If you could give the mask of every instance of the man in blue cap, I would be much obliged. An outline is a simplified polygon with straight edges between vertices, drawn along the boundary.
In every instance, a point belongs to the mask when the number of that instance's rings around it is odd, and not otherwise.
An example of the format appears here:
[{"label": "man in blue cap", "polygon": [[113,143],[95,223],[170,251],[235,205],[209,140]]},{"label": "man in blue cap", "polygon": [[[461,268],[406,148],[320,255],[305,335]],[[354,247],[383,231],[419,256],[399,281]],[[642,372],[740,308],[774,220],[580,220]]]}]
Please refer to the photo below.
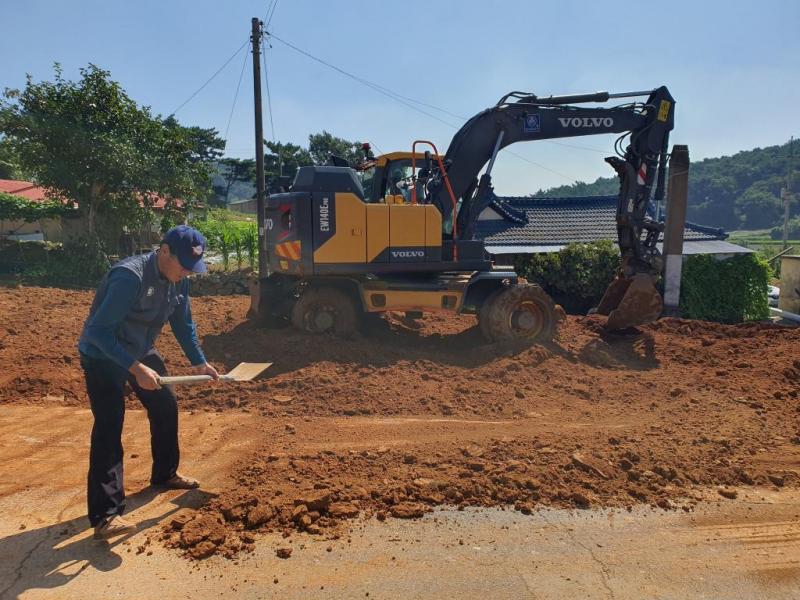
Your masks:
[{"label": "man in blue cap", "polygon": [[153,345],[167,321],[196,374],[206,374],[218,379],[218,373],[206,360],[200,347],[190,308],[188,274],[206,272],[203,256],[207,241],[198,231],[185,225],[179,225],[166,233],[158,249],[152,253],[128,257],[112,266],[99,285],[78,344],[94,421],[92,430],[88,480],[88,516],[96,539],[106,539],[135,530],[135,526],[124,520],[123,451],[121,440],[125,406],[125,382],[129,383],[147,411],[150,423],[152,460],[151,484],[168,488],[189,489],[200,487],[198,482],[177,472],[179,460],[177,400],[171,388],[159,385],[159,376],[166,375],[165,364]]}]

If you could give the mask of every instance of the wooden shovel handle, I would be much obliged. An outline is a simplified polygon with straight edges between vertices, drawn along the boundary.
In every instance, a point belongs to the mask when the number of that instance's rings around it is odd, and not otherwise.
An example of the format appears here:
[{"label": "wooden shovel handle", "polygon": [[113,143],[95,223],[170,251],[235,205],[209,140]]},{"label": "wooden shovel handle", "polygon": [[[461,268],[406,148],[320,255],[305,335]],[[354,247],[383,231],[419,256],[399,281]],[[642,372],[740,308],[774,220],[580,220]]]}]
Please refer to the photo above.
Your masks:
[{"label": "wooden shovel handle", "polygon": [[[196,384],[211,381],[213,378],[209,375],[186,375],[182,376],[169,376],[159,377],[158,381],[162,385],[187,384]],[[232,381],[232,379],[222,374],[219,379],[221,381]]]}]

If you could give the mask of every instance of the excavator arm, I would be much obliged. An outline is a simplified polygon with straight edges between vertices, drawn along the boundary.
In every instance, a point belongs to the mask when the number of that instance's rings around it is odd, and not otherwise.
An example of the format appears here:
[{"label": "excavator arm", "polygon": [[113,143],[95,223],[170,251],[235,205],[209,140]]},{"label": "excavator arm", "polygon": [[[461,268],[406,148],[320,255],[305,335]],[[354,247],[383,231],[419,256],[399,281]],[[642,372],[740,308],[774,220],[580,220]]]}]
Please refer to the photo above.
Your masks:
[{"label": "excavator arm", "polygon": [[[608,315],[608,329],[620,329],[651,321],[660,315],[662,304],[655,284],[661,272],[662,263],[656,244],[662,226],[646,216],[651,197],[662,200],[669,134],[674,124],[674,100],[665,86],[651,91],[614,94],[599,92],[594,94],[542,97],[520,92],[507,93],[497,104],[472,117],[454,136],[443,160],[444,172],[432,164],[430,179],[426,182],[427,200],[435,204],[445,216],[450,214],[455,203],[460,202],[455,229],[460,239],[472,239],[479,214],[492,200],[491,173],[498,150],[517,142],[614,133],[619,133],[618,147],[629,137],[625,151],[606,159],[620,178],[620,190],[616,215],[621,267],[598,308],[598,312]],[[613,107],[580,107],[575,104],[605,102],[612,99],[648,96],[644,102],[633,102]],[[478,178],[479,173],[488,162],[487,170]]]}]

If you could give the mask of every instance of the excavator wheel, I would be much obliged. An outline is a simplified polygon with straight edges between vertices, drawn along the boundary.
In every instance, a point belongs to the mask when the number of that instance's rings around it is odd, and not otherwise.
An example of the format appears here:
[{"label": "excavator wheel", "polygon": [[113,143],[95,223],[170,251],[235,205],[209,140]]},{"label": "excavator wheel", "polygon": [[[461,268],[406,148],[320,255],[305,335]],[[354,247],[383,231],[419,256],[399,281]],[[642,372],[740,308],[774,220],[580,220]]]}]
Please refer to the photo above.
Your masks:
[{"label": "excavator wheel", "polygon": [[491,341],[492,337],[491,332],[489,328],[490,316],[494,302],[505,289],[504,286],[490,293],[480,306],[477,314],[479,327],[484,338]]},{"label": "excavator wheel", "polygon": [[491,341],[516,340],[526,340],[532,342],[544,342],[552,339],[558,322],[558,318],[554,302],[538,285],[528,284],[509,285],[500,290],[495,297],[490,297],[481,328]]},{"label": "excavator wheel", "polygon": [[313,333],[321,333],[330,332],[342,337],[348,337],[354,334],[358,327],[358,310],[352,298],[341,290],[331,287],[311,287],[303,292],[292,308],[291,315],[292,324],[298,329]]}]

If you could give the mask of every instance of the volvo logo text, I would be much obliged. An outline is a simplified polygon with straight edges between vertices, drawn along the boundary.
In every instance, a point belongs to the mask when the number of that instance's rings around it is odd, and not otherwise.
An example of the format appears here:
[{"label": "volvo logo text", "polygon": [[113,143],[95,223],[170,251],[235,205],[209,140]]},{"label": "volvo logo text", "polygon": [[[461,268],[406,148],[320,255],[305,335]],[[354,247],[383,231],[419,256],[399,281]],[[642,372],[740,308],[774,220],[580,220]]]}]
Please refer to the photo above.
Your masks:
[{"label": "volvo logo text", "polygon": [[425,254],[423,250],[392,250],[391,255],[396,258],[422,258]]},{"label": "volvo logo text", "polygon": [[612,127],[614,122],[613,118],[607,117],[573,117],[561,118],[557,118],[562,127],[578,127],[582,128],[591,127]]}]

